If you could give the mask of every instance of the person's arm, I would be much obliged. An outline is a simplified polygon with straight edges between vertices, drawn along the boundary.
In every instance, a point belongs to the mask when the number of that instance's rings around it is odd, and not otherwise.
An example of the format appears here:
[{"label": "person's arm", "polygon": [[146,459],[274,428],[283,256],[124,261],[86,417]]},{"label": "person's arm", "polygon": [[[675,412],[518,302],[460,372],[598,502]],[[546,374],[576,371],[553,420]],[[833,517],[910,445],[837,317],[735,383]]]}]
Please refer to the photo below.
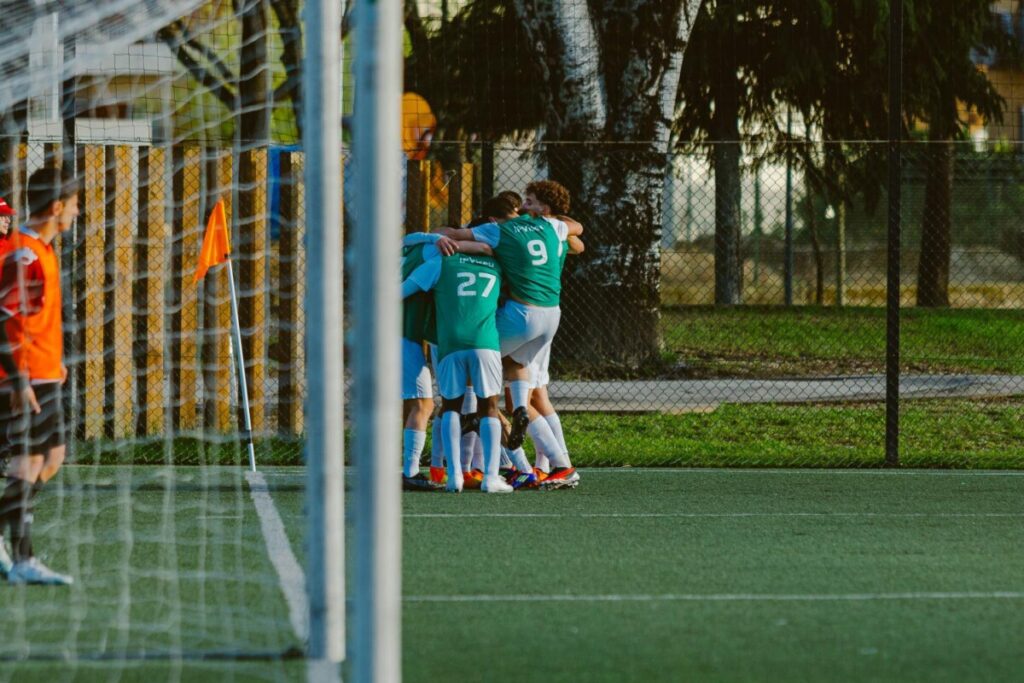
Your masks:
[{"label": "person's arm", "polygon": [[403,299],[416,293],[422,291],[430,291],[435,286],[440,275],[441,265],[441,257],[434,257],[427,260],[415,269],[402,283],[401,290]]},{"label": "person's arm", "polygon": [[493,256],[493,250],[487,243],[472,241],[457,241],[457,252],[472,255],[478,255]]},{"label": "person's arm", "polygon": [[410,233],[403,238],[402,245],[404,247],[422,244],[436,246],[441,253],[445,255],[450,255],[455,252],[455,248],[453,240],[444,234],[442,231],[432,233],[420,232]]},{"label": "person's arm", "polygon": [[555,217],[566,224],[568,228],[568,234],[571,236],[578,236],[582,234],[584,230],[582,224],[567,216],[561,215]]},{"label": "person's arm", "polygon": [[569,255],[577,255],[583,253],[585,249],[585,246],[583,242],[578,236],[570,234],[567,239],[567,243],[569,248]]},{"label": "person's arm", "polygon": [[457,241],[474,241],[473,230],[469,228],[464,228],[442,227],[438,232],[451,239]]}]

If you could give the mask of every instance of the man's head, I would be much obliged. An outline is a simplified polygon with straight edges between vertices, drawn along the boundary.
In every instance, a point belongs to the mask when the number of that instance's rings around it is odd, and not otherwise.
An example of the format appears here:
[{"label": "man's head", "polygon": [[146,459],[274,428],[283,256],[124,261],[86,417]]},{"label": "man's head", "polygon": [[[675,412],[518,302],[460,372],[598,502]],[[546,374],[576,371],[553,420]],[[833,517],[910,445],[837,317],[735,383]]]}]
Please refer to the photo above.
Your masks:
[{"label": "man's head", "polygon": [[501,223],[516,217],[518,215],[517,208],[509,199],[501,195],[498,195],[487,200],[484,204],[481,210],[481,215],[472,221],[468,227],[475,227],[483,224],[492,222]]},{"label": "man's head", "polygon": [[15,212],[11,206],[2,198],[0,198],[0,237],[6,236],[9,231]]},{"label": "man's head", "polygon": [[550,180],[534,181],[527,185],[525,198],[522,205],[522,210],[533,215],[563,215],[568,214],[570,206],[570,196],[568,190],[558,182]]},{"label": "man's head", "polygon": [[499,193],[496,197],[501,197],[509,200],[513,205],[516,211],[519,212],[523,202],[521,195],[514,191],[510,190],[506,190]]},{"label": "man's head", "polygon": [[30,216],[33,222],[43,222],[54,221],[59,233],[67,230],[79,213],[78,196],[80,184],[77,179],[61,179],[60,170],[44,167],[32,173],[28,180],[27,197]]}]

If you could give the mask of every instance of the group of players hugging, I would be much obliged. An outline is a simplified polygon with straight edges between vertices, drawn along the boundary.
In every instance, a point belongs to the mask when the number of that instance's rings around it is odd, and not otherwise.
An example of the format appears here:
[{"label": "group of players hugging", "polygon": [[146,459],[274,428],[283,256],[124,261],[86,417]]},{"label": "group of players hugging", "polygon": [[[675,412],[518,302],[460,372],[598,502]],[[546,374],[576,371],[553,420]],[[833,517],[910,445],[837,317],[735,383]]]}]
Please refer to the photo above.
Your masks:
[{"label": "group of players hugging", "polygon": [[[402,386],[405,427],[403,437],[403,487],[408,490],[460,492],[473,487],[488,493],[508,493],[516,490],[575,488],[580,478],[570,460],[560,420],[548,397],[550,353],[560,318],[561,274],[568,254],[582,252],[581,225],[567,216],[570,200],[568,191],[556,181],[544,180],[527,184],[524,197],[509,190],[485,201],[480,215],[465,227],[409,234],[403,240],[402,281],[403,312]],[[432,452],[429,476],[420,472],[420,460],[432,419]],[[442,397],[440,412],[434,417],[431,365]],[[522,446],[528,433],[536,449],[536,464],[531,465]],[[508,420],[499,410],[499,399],[504,394]]]}]

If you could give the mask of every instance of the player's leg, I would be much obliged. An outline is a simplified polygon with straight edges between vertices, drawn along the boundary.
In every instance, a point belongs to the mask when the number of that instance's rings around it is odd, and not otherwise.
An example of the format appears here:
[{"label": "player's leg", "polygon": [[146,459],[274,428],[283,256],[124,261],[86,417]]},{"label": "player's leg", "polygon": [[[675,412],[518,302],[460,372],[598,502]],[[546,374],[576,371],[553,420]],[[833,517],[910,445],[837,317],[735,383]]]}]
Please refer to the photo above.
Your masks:
[{"label": "player's leg", "polygon": [[41,563],[35,556],[31,531],[34,518],[34,506],[36,496],[45,484],[57,474],[65,459],[67,437],[60,386],[57,382],[38,385],[34,388],[40,408],[40,413],[29,413],[26,419],[17,421],[18,426],[11,438],[12,448],[31,455],[23,456],[29,463],[20,462],[17,472],[30,487],[20,509],[20,520],[11,519],[11,541],[14,552],[14,564],[8,575],[8,582],[13,583],[68,585],[74,582],[72,578],[53,571]]},{"label": "player's leg", "polygon": [[464,480],[461,463],[461,419],[460,412],[466,385],[470,378],[468,365],[466,361],[466,351],[455,351],[442,358],[438,364],[438,385],[442,397],[441,414],[441,438],[447,461],[447,490],[453,492],[462,492],[464,485]]},{"label": "player's leg", "polygon": [[522,357],[524,347],[528,347],[537,332],[531,328],[531,321],[528,307],[515,301],[509,301],[499,309],[496,315],[496,324],[500,338],[503,375],[508,384],[512,402],[511,418],[511,430],[508,442],[509,448],[513,450],[520,447],[528,422],[529,388],[528,359]]},{"label": "player's leg", "polygon": [[420,462],[426,439],[426,430],[433,408],[432,384],[423,345],[403,338],[402,343],[402,394],[405,417],[403,436],[403,488],[410,490],[434,490],[440,487],[420,473]]},{"label": "player's leg", "polygon": [[[445,483],[445,458],[443,444],[441,437],[441,413],[439,407],[434,410],[434,416],[431,423],[432,437],[430,472],[430,480],[436,483]],[[433,344],[428,344],[430,361],[434,377],[438,377],[438,347]]]},{"label": "player's leg", "polygon": [[501,424],[499,419],[498,402],[502,387],[502,376],[500,354],[491,350],[479,350],[474,352],[473,364],[470,369],[473,376],[473,385],[479,397],[480,438],[484,453],[484,476],[480,489],[487,493],[510,493],[515,489],[499,476],[501,433]]},{"label": "player's leg", "polygon": [[464,476],[464,488],[478,489],[484,476],[482,460],[482,451],[479,436],[479,421],[477,415],[478,402],[472,384],[468,384],[463,399],[460,412],[461,427],[461,450],[462,468]]}]

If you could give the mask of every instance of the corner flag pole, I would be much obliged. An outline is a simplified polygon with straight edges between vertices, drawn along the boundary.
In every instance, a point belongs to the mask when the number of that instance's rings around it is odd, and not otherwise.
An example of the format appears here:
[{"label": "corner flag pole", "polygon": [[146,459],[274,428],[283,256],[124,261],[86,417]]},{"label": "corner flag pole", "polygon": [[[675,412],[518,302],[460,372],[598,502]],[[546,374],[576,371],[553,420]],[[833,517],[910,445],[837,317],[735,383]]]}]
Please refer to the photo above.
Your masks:
[{"label": "corner flag pole", "polygon": [[256,471],[250,412],[245,371],[245,366],[232,265],[230,257],[230,246],[228,234],[226,212],[222,198],[215,205],[208,220],[194,278],[195,284],[203,279],[210,268],[223,263],[227,264],[230,298],[232,328],[236,343],[238,361],[235,365],[239,383],[244,415],[245,438],[247,442],[250,468],[252,472]]},{"label": "corner flag pole", "polygon": [[255,458],[250,409],[248,395],[244,353],[243,349],[232,263],[229,257],[226,261],[230,296],[232,329],[234,333],[238,361],[235,365],[238,379],[244,416],[244,426],[251,472],[256,472]]}]

